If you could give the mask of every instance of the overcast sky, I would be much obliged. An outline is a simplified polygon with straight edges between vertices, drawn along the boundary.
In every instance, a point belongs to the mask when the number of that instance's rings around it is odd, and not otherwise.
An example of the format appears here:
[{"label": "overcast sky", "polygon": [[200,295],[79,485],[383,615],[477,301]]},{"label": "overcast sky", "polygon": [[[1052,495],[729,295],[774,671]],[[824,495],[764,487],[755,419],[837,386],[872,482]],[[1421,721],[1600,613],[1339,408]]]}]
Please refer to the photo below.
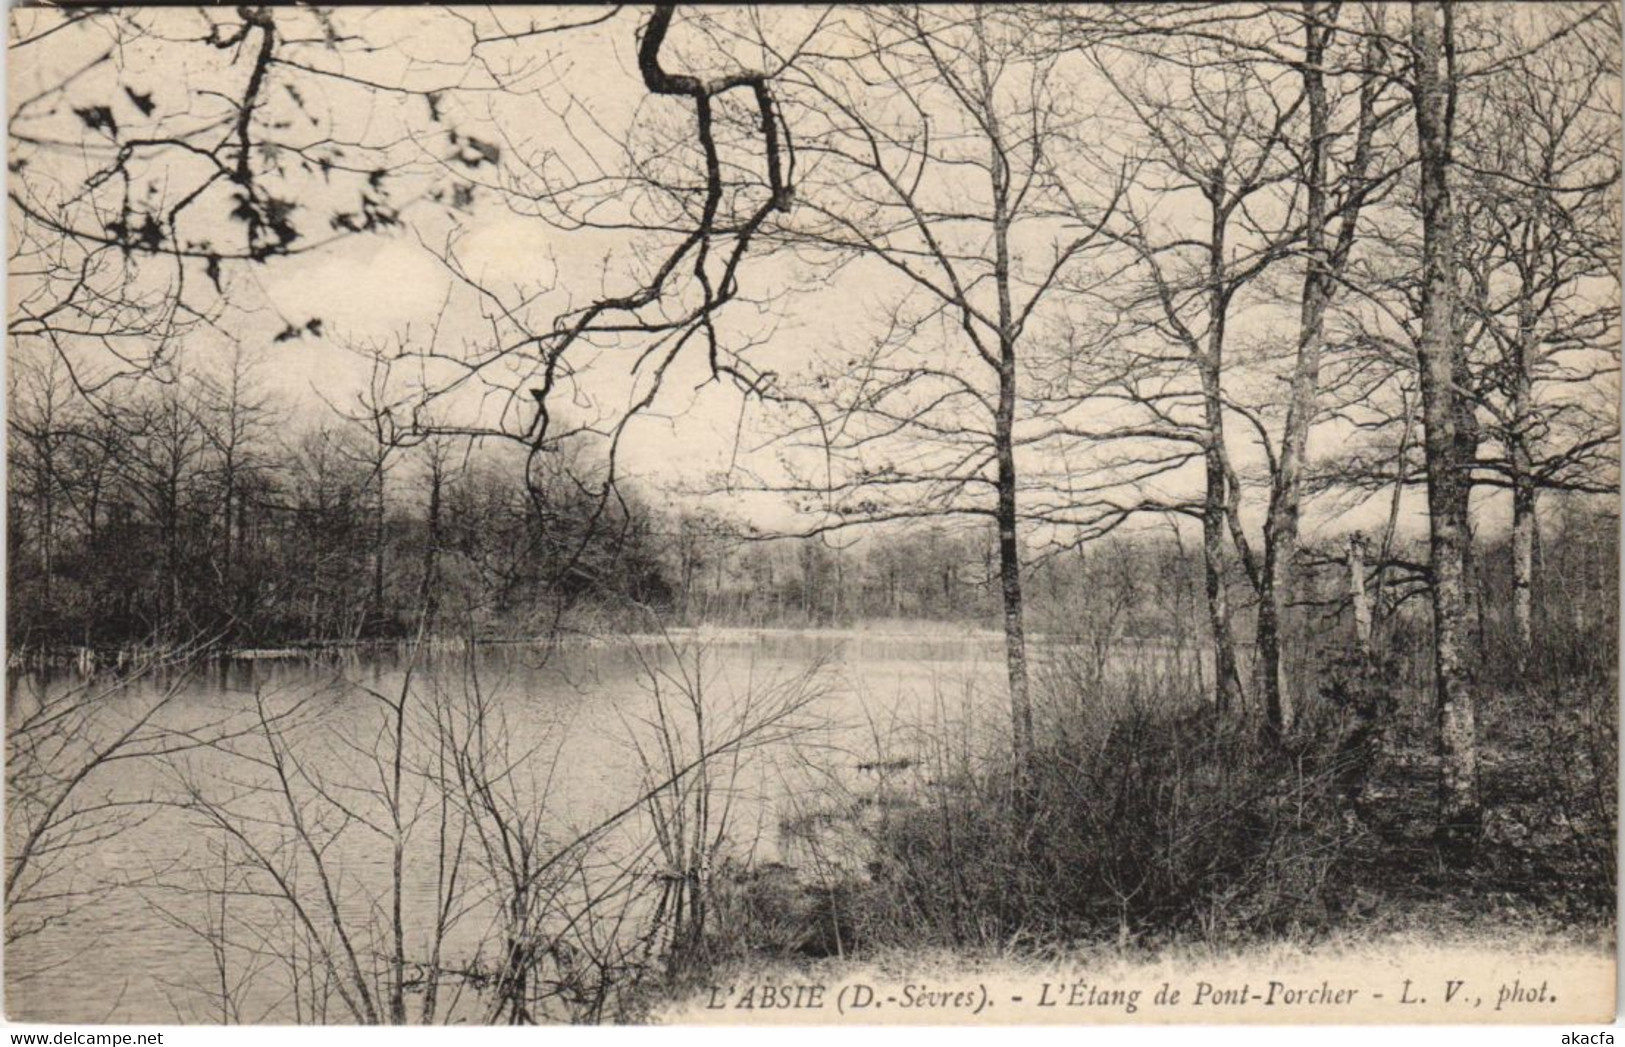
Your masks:
[{"label": "overcast sky", "polygon": [[[335,77],[278,69],[261,118],[284,120],[289,137],[331,134],[390,161],[387,192],[406,224],[378,235],[338,237],[316,252],[235,269],[227,278],[229,332],[264,355],[266,381],[315,418],[328,403],[350,403],[369,373],[365,357],[344,347],[467,355],[514,335],[514,326],[491,317],[514,303],[533,330],[546,330],[554,315],[605,293],[624,293],[642,279],[656,254],[648,241],[619,231],[569,231],[514,209],[551,180],[582,180],[621,169],[629,129],[651,130],[654,143],[685,134],[692,114],[681,102],[649,98],[635,70],[635,31],[645,12],[626,10],[599,25],[470,47],[473,34],[519,33],[602,14],[597,10],[342,8],[333,13],[332,30],[366,41],[326,48],[327,27],[307,11],[279,10],[284,36],[310,41],[290,52],[316,69],[417,90],[442,89],[434,114],[421,96],[368,89]],[[722,320],[725,339],[762,343],[751,351],[758,367],[790,375],[833,367],[871,347],[909,287],[895,272],[864,262],[833,274],[785,256],[746,260],[741,301]],[[170,9],[140,15],[156,32],[144,39],[118,38],[121,58],[78,75],[62,99],[28,114],[25,132],[73,138],[73,106],[135,89],[150,95],[152,114],[117,107],[127,137],[142,125],[206,127],[231,111],[212,91],[238,92],[248,63],[243,53],[198,45],[210,21],[231,23],[231,13]],[[622,460],[646,491],[705,487],[714,476],[742,463],[775,476],[772,454],[739,455],[761,442],[763,417],[725,382],[711,381],[702,352],[691,352],[668,371],[654,409],[628,429]],[[1107,83],[1085,60],[1068,56],[1056,70],[1068,132],[1090,144],[1101,170],[1140,149]],[[11,97],[30,98],[111,44],[105,29],[91,18],[38,46],[30,61],[10,63]],[[567,410],[609,421],[645,388],[648,372],[632,377],[624,363],[635,348],[605,349]],[[789,49],[804,37],[822,11],[806,8],[721,19],[737,56],[761,63],[757,37]],[[1236,357],[1291,337],[1295,305],[1257,298],[1240,301],[1230,329]],[[307,242],[326,237],[325,218],[354,184],[289,173],[304,192],[294,218]],[[1309,518],[1309,531],[1373,526],[1386,507],[1378,501],[1352,510],[1327,499]],[[1017,233],[1018,263],[1040,270],[1054,253],[1058,226],[1037,223]],[[1188,196],[1143,197],[1139,203],[1172,233],[1197,214]],[[469,168],[452,159],[448,131],[498,145],[502,162]],[[965,352],[947,322],[918,334],[943,360]],[[501,365],[501,383],[524,392],[536,354],[528,351]],[[12,11],[14,31],[30,36],[62,15],[44,8]],[[400,364],[398,382],[435,384],[447,374],[433,361]],[[65,185],[102,158],[53,153]],[[668,56],[708,54],[679,18]],[[429,195],[456,183],[473,186],[470,206],[454,210]],[[752,499],[749,511],[765,524],[789,520],[782,500]],[[320,318],[322,335],[274,342],[277,332]],[[1244,470],[1262,459],[1243,434],[1234,434],[1232,450]],[[1169,494],[1197,481],[1195,466],[1156,481]],[[224,333],[195,337],[192,354],[218,353]],[[1314,452],[1348,435],[1330,426],[1316,433]],[[479,412],[526,405],[486,395]],[[1423,505],[1418,491],[1408,500],[1406,519],[1414,527]],[[824,27],[831,49],[851,45],[838,29]],[[446,402],[446,412],[471,411],[471,397]],[[1269,381],[1247,394],[1269,404]],[[1064,468],[1049,461],[1030,463],[1036,472]],[[1045,322],[1074,323],[1063,308]],[[453,258],[468,282],[451,274],[446,259]],[[961,191],[974,207],[975,182]],[[1110,420],[1104,404],[1091,417]]]}]

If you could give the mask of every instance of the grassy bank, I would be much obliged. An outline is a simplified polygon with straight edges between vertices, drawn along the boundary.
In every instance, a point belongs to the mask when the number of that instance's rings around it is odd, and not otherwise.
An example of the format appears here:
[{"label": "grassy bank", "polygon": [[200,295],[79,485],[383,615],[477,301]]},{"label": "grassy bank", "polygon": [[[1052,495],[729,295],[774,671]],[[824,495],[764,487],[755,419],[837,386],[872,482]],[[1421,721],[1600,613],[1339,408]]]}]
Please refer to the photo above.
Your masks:
[{"label": "grassy bank", "polygon": [[835,980],[890,970],[914,979],[938,962],[955,978],[989,964],[1009,977],[1059,962],[1150,969],[1196,962],[1240,965],[1346,949],[1371,959],[1462,943],[1467,953],[1504,939],[1520,948],[1596,952],[1611,943],[1615,924],[1617,693],[1607,638],[1567,637],[1546,643],[1518,670],[1486,650],[1478,705],[1480,832],[1466,842],[1441,831],[1432,720],[1419,663],[1330,656],[1319,663],[1318,688],[1283,738],[1269,737],[1251,715],[1217,716],[1203,698],[1201,666],[1153,652],[1107,664],[1080,648],[1051,651],[1042,671],[1037,757],[1024,770],[1012,767],[1001,720],[920,724],[908,752],[876,751],[846,784],[801,800],[779,826],[781,862],[740,860],[717,870],[707,932],[685,949],[661,1004],[680,1013],[696,991],[738,972],[810,971]]}]

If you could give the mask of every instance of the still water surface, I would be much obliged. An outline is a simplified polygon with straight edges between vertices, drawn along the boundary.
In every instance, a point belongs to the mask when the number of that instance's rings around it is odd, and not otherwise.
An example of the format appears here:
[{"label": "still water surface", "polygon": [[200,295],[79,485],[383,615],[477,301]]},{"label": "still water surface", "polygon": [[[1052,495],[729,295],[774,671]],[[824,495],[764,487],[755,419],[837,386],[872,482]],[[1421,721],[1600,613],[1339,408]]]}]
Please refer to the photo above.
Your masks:
[{"label": "still water surface", "polygon": [[[539,812],[550,836],[561,841],[636,801],[644,779],[635,738],[648,750],[656,705],[650,676],[661,678],[666,709],[682,712],[698,640],[687,638],[677,644],[625,642],[548,654],[517,645],[435,652],[409,666],[400,652],[324,661],[301,658],[241,660],[215,664],[188,679],[164,712],[166,727],[194,727],[253,715],[256,693],[272,713],[282,712],[288,755],[301,769],[295,790],[328,813],[317,835],[332,835],[337,808],[354,813],[328,854],[344,919],[358,927],[385,928],[391,851],[387,837],[365,826],[386,823],[378,798],[388,785],[386,698],[400,694],[410,667],[412,694],[457,711],[474,686],[489,699],[491,743],[518,764],[509,785],[515,806]],[[231,893],[223,913],[220,884],[247,885],[222,861],[223,832],[196,811],[172,804],[194,787],[253,825],[268,849],[290,848],[276,795],[259,791],[272,771],[241,756],[265,751],[243,740],[229,753],[206,750],[120,764],[95,783],[96,794],[156,802],[139,823],[89,849],[74,863],[81,882],[102,888],[86,904],[6,950],[6,1015],[24,1021],[212,1022],[221,1020],[221,969],[210,928],[272,928],[264,899]],[[755,750],[729,792],[730,846],[762,860],[781,860],[780,828],[822,790],[874,773],[874,766],[917,756],[921,723],[997,730],[1003,659],[997,634],[854,631],[807,633],[765,631],[708,637],[699,664],[709,728],[718,738],[775,698],[810,697],[795,723],[811,728],[795,740]],[[406,858],[404,920],[415,953],[436,906],[436,805],[413,769],[433,767],[434,734],[422,705],[410,720],[404,809],[413,831]],[[268,1022],[311,1020],[274,967],[277,942],[233,946],[224,963],[234,1019]],[[634,820],[596,847],[602,855],[630,854],[649,843],[648,825]],[[477,949],[492,927],[473,912],[447,936],[448,955]],[[10,681],[12,705],[21,690],[72,686],[74,678],[15,675]],[[153,679],[119,700],[147,701],[164,682]],[[374,964],[385,950],[382,937],[370,939]]]}]

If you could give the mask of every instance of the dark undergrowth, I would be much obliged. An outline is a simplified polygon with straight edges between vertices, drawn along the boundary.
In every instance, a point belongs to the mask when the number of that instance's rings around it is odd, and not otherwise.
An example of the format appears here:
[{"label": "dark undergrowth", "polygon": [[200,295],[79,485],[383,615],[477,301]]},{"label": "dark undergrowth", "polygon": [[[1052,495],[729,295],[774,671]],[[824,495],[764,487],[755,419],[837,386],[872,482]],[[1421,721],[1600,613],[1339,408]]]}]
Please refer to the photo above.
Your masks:
[{"label": "dark undergrowth", "polygon": [[1237,947],[1268,940],[1313,941],[1334,933],[1411,926],[1534,921],[1591,936],[1614,921],[1617,699],[1611,633],[1545,641],[1520,668],[1499,644],[1485,643],[1478,703],[1481,830],[1465,849],[1440,847],[1432,719],[1423,681],[1398,658],[1376,664],[1339,655],[1321,659],[1317,691],[1284,739],[1267,740],[1250,716],[1219,717],[1201,700],[1198,675],[1141,667],[1116,675],[1050,666],[1037,756],[1024,776],[1013,773],[1000,732],[940,731],[867,794],[843,797],[816,820],[819,839],[842,838],[862,859],[816,874],[779,864],[743,868],[719,879],[719,920],[697,968],[741,956],[823,957],[899,949],[1046,950],[1085,942],[1156,948],[1192,943]]}]

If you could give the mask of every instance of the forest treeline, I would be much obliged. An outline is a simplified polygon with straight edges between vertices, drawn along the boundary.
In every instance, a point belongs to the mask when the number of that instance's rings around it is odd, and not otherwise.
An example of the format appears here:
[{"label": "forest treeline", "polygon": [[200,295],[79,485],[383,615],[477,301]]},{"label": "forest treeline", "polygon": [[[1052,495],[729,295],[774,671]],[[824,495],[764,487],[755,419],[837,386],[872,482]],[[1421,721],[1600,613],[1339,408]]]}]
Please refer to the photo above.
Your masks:
[{"label": "forest treeline", "polygon": [[[584,453],[551,457],[537,470],[511,447],[445,437],[408,447],[379,444],[376,431],[334,411],[289,425],[295,406],[265,390],[253,359],[239,350],[217,374],[184,372],[116,403],[91,406],[54,367],[13,367],[8,452],[8,623],[14,651],[95,648],[206,637],[227,646],[310,645],[407,638],[426,622],[433,635],[470,629],[485,638],[531,639],[601,624],[635,603],[681,625],[832,626],[878,619],[924,619],[996,628],[1001,595],[996,536],[988,528],[936,522],[877,531],[856,542],[849,536],[772,537],[704,508],[660,508],[638,498],[635,483],[602,498],[602,464]],[[1046,635],[1197,644],[1204,628],[1201,554],[1174,529],[1159,528],[1062,549],[1028,550],[1027,584],[1036,627]],[[1596,500],[1578,496],[1558,502],[1540,550],[1538,605],[1607,623],[1616,585],[1614,519]],[[1394,548],[1370,598],[1381,620],[1426,596],[1425,553],[1414,535]],[[1514,602],[1511,535],[1482,539],[1474,592],[1503,625]],[[1314,605],[1323,626],[1351,615],[1345,546],[1314,551]]]},{"label": "forest treeline", "polygon": [[658,509],[638,499],[634,487],[602,497],[602,465],[581,454],[551,457],[537,470],[511,447],[443,438],[408,447],[381,445],[372,430],[336,413],[289,425],[296,408],[263,389],[249,356],[239,350],[219,374],[181,373],[111,403],[92,405],[56,367],[13,367],[8,436],[8,623],[13,651],[209,640],[229,646],[295,645],[403,638],[431,617],[430,632],[475,630],[488,638],[537,639],[640,603],[681,624],[824,625],[886,616],[991,623],[997,607],[995,551],[986,532],[937,525],[857,543],[826,538],[765,539],[734,520],[700,509]]}]

